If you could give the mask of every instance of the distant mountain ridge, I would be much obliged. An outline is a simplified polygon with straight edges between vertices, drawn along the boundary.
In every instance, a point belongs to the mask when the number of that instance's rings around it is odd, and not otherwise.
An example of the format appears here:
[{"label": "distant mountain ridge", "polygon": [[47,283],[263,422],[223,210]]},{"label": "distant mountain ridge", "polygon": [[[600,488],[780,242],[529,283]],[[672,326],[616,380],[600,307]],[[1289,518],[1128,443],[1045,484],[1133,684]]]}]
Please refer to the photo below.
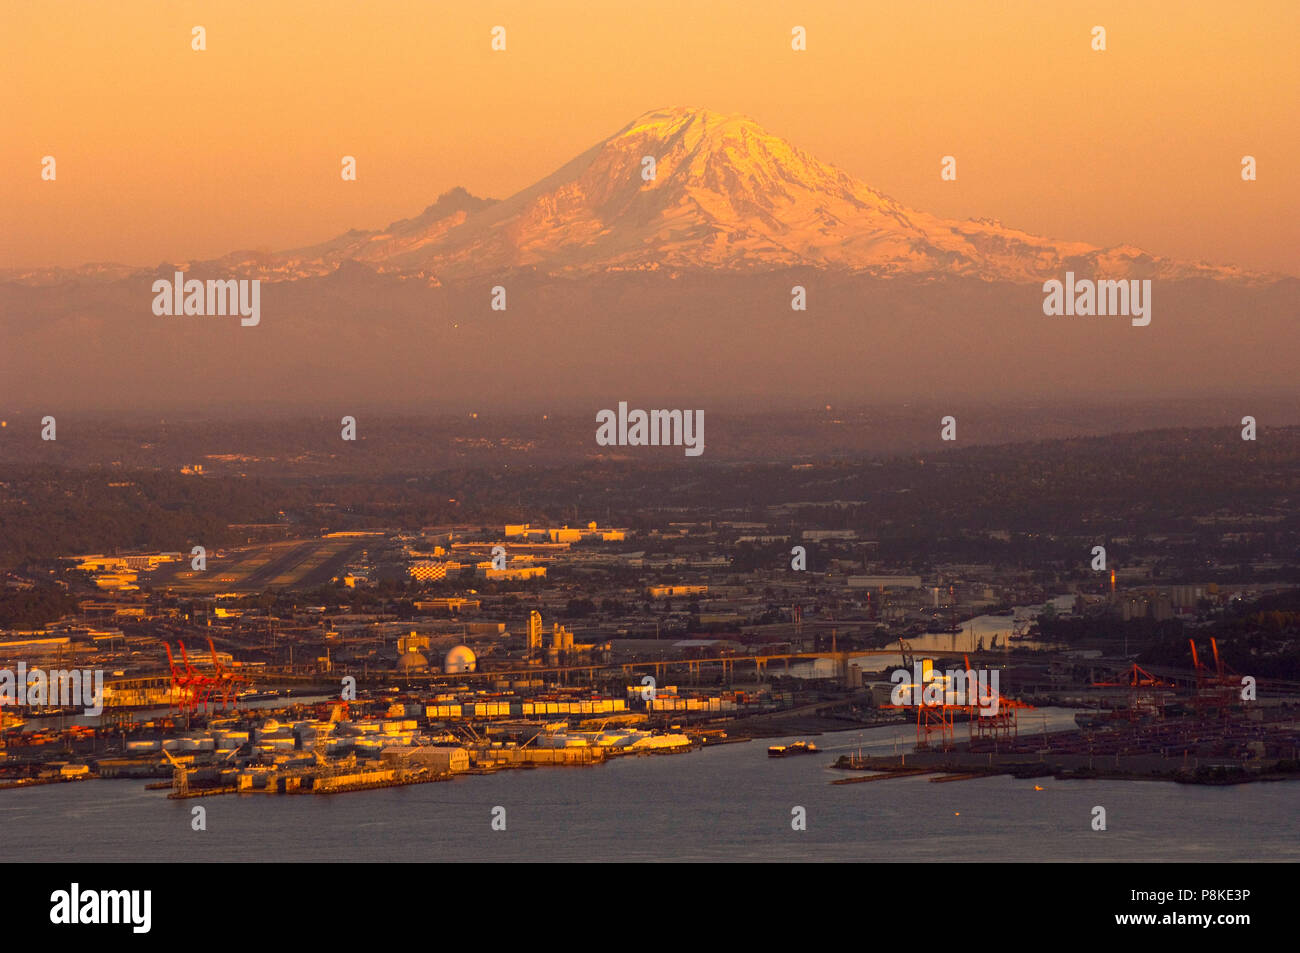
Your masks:
[{"label": "distant mountain ridge", "polygon": [[[479,198],[460,187],[445,193],[418,215],[373,231],[353,230],[321,244],[276,253],[234,252],[211,261],[164,263],[153,269],[100,264],[71,269],[20,269],[3,274],[10,282],[45,283],[73,277],[114,280],[146,273],[169,274],[175,266],[209,275],[288,281],[330,274],[349,262],[430,284],[528,270],[552,277],[657,270],[745,272],[807,267],[875,276],[951,276],[1020,283],[1061,276],[1067,270],[1106,277],[1248,279],[1264,277],[1235,268],[1161,258],[1129,245],[1106,248],[1036,236],[989,219],[951,220],[909,208],[770,133],[746,117],[681,107],[649,111],[530,187],[502,201]],[[643,159],[654,157],[655,178],[643,180]]]}]

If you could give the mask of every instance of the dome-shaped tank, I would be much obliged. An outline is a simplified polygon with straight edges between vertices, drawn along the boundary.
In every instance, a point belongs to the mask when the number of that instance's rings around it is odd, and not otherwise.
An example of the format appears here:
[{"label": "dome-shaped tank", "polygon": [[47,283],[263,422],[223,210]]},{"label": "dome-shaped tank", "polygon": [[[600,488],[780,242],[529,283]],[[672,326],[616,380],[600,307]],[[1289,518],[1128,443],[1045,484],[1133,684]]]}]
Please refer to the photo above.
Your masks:
[{"label": "dome-shaped tank", "polygon": [[469,647],[462,645],[457,645],[447,652],[444,663],[444,671],[449,674],[455,674],[472,672],[476,671],[476,655]]},{"label": "dome-shaped tank", "polygon": [[398,661],[398,669],[403,672],[420,672],[427,671],[428,667],[428,659],[422,654],[413,648],[401,656]]}]

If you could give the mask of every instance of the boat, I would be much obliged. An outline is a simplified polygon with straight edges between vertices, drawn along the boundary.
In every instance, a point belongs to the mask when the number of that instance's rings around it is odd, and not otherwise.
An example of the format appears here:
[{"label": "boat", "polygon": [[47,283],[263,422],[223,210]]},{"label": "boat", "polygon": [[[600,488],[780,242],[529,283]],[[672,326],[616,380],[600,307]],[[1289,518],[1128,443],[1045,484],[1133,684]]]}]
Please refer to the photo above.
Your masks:
[{"label": "boat", "polygon": [[248,692],[241,693],[236,697],[240,701],[267,701],[276,700],[282,697],[287,697],[291,690],[270,689],[268,690],[255,690]]},{"label": "boat", "polygon": [[788,745],[776,745],[768,747],[768,753],[769,757],[785,757],[790,755],[807,754],[815,754],[818,750],[815,744],[808,742],[795,742]]}]

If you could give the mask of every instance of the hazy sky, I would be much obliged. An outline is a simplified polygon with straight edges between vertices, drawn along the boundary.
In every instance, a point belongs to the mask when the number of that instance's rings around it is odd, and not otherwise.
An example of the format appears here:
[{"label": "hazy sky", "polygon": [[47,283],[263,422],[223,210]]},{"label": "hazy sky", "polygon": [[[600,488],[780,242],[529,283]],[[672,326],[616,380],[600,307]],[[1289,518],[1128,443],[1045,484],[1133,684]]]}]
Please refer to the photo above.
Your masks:
[{"label": "hazy sky", "polygon": [[[918,3],[656,0],[652,3],[423,1],[53,2],[0,4],[0,267],[116,261],[134,264],[215,256],[240,248],[285,249],[416,214],[445,190],[461,184],[477,195],[503,197],[530,184],[649,109],[684,104],[747,114],[771,131],[910,206],[956,217],[990,217],[1048,237],[1140,246],[1156,254],[1300,274],[1300,55],[1300,2],[958,0]],[[938,168],[945,153],[958,157],[958,181],[941,182]],[[359,181],[340,180],[340,156],[357,156]],[[41,156],[57,157],[57,182],[40,181]],[[807,27],[808,52],[790,50],[790,29]],[[1241,181],[1241,157],[1258,159],[1258,182]],[[507,52],[491,52],[489,30],[506,26]],[[1094,24],[1107,28],[1107,52],[1089,48]],[[190,50],[194,25],[207,28],[207,51]]]}]

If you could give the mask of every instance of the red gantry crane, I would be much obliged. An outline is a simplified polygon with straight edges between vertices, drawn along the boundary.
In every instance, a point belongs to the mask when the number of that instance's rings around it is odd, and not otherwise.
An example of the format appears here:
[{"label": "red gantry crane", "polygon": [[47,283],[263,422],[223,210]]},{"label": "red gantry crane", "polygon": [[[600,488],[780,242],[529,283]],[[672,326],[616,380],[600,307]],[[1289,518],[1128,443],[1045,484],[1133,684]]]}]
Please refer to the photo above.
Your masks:
[{"label": "red gantry crane", "polygon": [[[169,643],[164,643],[168,659],[171,679],[170,694],[172,707],[187,714],[196,713],[201,706],[206,714],[213,692],[219,688],[233,688],[235,676],[218,667],[212,675],[200,672],[192,665],[183,641],[177,640],[182,662],[178,665]],[[214,653],[213,662],[217,662]]]},{"label": "red gantry crane", "polygon": [[248,684],[248,680],[243,676],[224,667],[220,661],[211,638],[207,638],[215,679],[215,687],[219,689],[222,710],[237,707],[238,691],[242,686]]},{"label": "red gantry crane", "polygon": [[205,714],[207,713],[209,701],[213,691],[217,685],[217,681],[215,677],[201,673],[194,668],[189,659],[187,651],[183,641],[178,640],[183,662],[195,690],[193,706],[196,712],[200,704]]},{"label": "red gantry crane", "polygon": [[[930,750],[937,740],[938,750],[947,751],[953,747],[955,716],[958,707],[949,703],[949,688],[942,673],[936,673],[933,681],[927,683],[925,676],[933,671],[930,660],[923,660],[921,681],[906,686],[910,696],[907,704],[899,705],[889,704],[880,707],[905,709],[911,707],[916,708],[916,751]],[[900,639],[900,651],[905,670],[912,674],[915,670],[915,658],[909,643]],[[932,685],[939,694],[939,701],[927,704],[925,690]]]},{"label": "red gantry crane", "polygon": [[1220,656],[1216,640],[1213,636],[1210,640],[1215,667],[1212,674],[1199,658],[1194,640],[1189,639],[1193,664],[1196,674],[1196,693],[1192,701],[1195,708],[1199,712],[1213,711],[1216,717],[1225,717],[1227,710],[1235,701],[1240,687],[1240,676],[1225,664]]},{"label": "red gantry crane", "polygon": [[1123,714],[1131,722],[1135,723],[1147,716],[1162,719],[1166,702],[1174,687],[1173,683],[1161,681],[1134,663],[1122,680],[1092,683],[1093,687],[1118,688],[1128,689],[1129,703]]},{"label": "red gantry crane", "polygon": [[[1033,705],[1002,695],[989,683],[987,687],[989,694],[983,699],[976,697],[968,698],[969,730],[971,742],[1011,740],[1018,737],[1018,710],[1033,709]],[[968,656],[963,656],[966,672],[972,672]]]},{"label": "red gantry crane", "polygon": [[170,677],[170,706],[176,708],[178,712],[191,712],[195,706],[194,700],[195,694],[192,673],[184,671],[178,667],[169,642],[164,642],[169,665]]}]

